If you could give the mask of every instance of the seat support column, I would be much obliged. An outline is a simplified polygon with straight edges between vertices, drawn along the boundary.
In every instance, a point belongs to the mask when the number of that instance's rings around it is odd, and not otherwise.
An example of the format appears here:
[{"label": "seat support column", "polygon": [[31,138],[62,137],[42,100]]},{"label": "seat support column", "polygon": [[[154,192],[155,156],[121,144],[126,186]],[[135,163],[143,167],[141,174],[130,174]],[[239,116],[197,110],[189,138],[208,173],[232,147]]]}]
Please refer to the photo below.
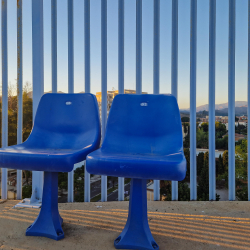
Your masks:
[{"label": "seat support column", "polygon": [[58,172],[44,172],[44,182],[42,202],[42,206],[39,214],[37,218],[31,226],[27,228],[26,232],[26,236],[41,236],[50,238],[55,240],[59,240],[64,238],[64,233],[61,226],[63,221],[59,213],[58,208]]},{"label": "seat support column", "polygon": [[151,250],[158,250],[159,248],[154,239],[152,235],[148,224],[147,209],[147,179],[131,179],[131,188],[129,206],[129,212],[127,221],[126,225],[124,229],[120,235],[114,242],[114,246],[118,249],[128,249]]}]

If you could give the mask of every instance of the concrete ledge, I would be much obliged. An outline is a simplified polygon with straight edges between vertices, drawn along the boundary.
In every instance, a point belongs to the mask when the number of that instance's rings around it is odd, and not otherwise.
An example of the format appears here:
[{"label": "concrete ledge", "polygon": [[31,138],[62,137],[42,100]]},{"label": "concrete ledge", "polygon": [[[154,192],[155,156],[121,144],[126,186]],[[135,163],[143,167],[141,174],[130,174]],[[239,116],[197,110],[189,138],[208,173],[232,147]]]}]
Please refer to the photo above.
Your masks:
[{"label": "concrete ledge", "polygon": [[[157,202],[153,201],[148,203],[148,215],[152,232],[155,239],[161,250],[174,249],[221,249],[250,249],[250,202],[193,202]],[[125,224],[127,216],[128,202],[84,203],[73,203],[59,204],[60,213],[64,220],[63,228],[65,235],[65,239],[57,242],[50,239],[39,237],[26,237],[25,234],[26,229],[35,219],[40,209],[23,208],[11,209],[19,201],[8,201],[5,203],[0,204],[0,249],[12,250],[24,250],[28,249],[32,250],[51,249],[60,250],[64,249],[109,250],[114,249],[113,242],[119,235]]]}]

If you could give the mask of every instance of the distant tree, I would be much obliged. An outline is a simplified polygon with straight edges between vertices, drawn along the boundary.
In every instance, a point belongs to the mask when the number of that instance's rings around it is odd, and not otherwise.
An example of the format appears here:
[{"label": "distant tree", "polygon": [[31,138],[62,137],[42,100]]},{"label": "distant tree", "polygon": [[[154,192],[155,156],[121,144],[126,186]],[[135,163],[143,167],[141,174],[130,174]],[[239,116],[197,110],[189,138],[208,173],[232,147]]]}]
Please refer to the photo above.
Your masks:
[{"label": "distant tree", "polygon": [[33,123],[32,116],[32,108],[33,104],[32,99],[28,96],[28,92],[24,92],[23,95],[23,141],[26,141],[29,136],[31,132]]},{"label": "distant tree", "polygon": [[[208,163],[209,159],[209,155],[207,151],[204,155],[204,162],[203,167],[201,171],[201,173],[198,179],[197,195],[197,199],[201,201],[208,201],[209,199],[209,165]],[[217,202],[220,198],[220,196],[216,194],[216,200]]]},{"label": "distant tree", "polygon": [[83,164],[81,167],[75,169],[74,172],[74,189],[75,193],[74,200],[77,202],[84,202],[84,172],[85,168]]},{"label": "distant tree", "polygon": [[236,143],[236,149],[238,152],[247,153],[248,149],[247,151],[247,141],[246,139],[242,139],[237,142]]},{"label": "distant tree", "polygon": [[189,201],[190,199],[190,188],[189,188],[187,183],[183,182],[178,182],[178,200],[181,201]]},{"label": "distant tree", "polygon": [[216,171],[217,169],[217,174],[220,175],[224,173],[224,170],[223,159],[221,155],[219,155],[219,158],[217,162],[217,166]]},{"label": "distant tree", "polygon": [[189,117],[182,117],[181,120],[183,122],[189,122],[190,118],[189,120]]},{"label": "distant tree", "polygon": [[208,124],[209,123],[205,122],[201,124],[201,127],[205,133],[208,132]]},{"label": "distant tree", "polygon": [[246,126],[239,124],[237,125],[239,126],[235,126],[235,133],[243,134],[247,135],[247,130]]},{"label": "distant tree", "polygon": [[58,175],[58,186],[61,191],[64,189],[67,190],[68,186],[68,173],[66,172],[59,172]]},{"label": "distant tree", "polygon": [[26,185],[22,187],[22,199],[29,197],[31,197],[32,193],[32,185]]},{"label": "distant tree", "polygon": [[200,152],[197,157],[197,176],[200,176],[201,172],[202,168],[203,170],[204,160],[204,153],[202,152]]},{"label": "distant tree", "polygon": [[184,137],[183,144],[184,149],[185,148],[189,148],[190,146],[190,135],[188,134]]},{"label": "distant tree", "polygon": [[215,126],[216,138],[223,138],[221,137],[227,133],[227,130],[225,124],[223,124],[220,122],[215,122]]},{"label": "distant tree", "polygon": [[248,187],[247,182],[248,178],[247,165],[248,160],[247,151],[247,140],[243,140],[242,139],[241,144],[235,146],[235,166],[236,186],[236,197],[240,200],[248,201]]},{"label": "distant tree", "polygon": [[189,124],[184,122],[183,124],[184,128],[184,134],[187,134],[189,130],[188,129]]},{"label": "distant tree", "polygon": [[223,163],[223,171],[224,171],[223,173],[218,175],[217,179],[220,180],[224,180],[225,182],[225,186],[227,189],[228,185],[228,150],[225,150],[223,153],[222,157]]},{"label": "distant tree", "polygon": [[[75,202],[84,202],[84,172],[85,168],[83,164],[81,167],[75,169],[74,172],[74,198]],[[60,191],[69,189],[68,188],[68,173],[64,173],[60,172],[58,174],[58,186]]]},{"label": "distant tree", "polygon": [[221,149],[228,150],[228,135],[226,135],[222,138],[216,138],[216,149]]},{"label": "distant tree", "polygon": [[[188,186],[188,184],[182,181],[180,182],[178,182],[178,200],[181,201],[189,201],[190,199],[190,189]],[[171,201],[171,181],[161,181],[161,185],[160,192],[161,196],[166,197],[162,200],[167,201]]]},{"label": "distant tree", "polygon": [[238,122],[239,120],[239,118],[235,116],[235,122]]},{"label": "distant tree", "polygon": [[225,171],[229,170],[228,169],[228,150],[225,150],[223,153],[223,166]]},{"label": "distant tree", "polygon": [[190,175],[190,152],[189,148],[184,148],[184,154],[186,159],[187,165],[186,179],[188,179],[189,181]]},{"label": "distant tree", "polygon": [[25,178],[26,185],[27,184],[29,184],[29,180],[32,176],[32,171],[25,170],[23,171]]},{"label": "distant tree", "polygon": [[205,133],[203,130],[203,128],[199,128],[201,129],[197,129],[196,137],[197,143],[197,148],[202,148],[207,149],[208,147],[208,133]]}]

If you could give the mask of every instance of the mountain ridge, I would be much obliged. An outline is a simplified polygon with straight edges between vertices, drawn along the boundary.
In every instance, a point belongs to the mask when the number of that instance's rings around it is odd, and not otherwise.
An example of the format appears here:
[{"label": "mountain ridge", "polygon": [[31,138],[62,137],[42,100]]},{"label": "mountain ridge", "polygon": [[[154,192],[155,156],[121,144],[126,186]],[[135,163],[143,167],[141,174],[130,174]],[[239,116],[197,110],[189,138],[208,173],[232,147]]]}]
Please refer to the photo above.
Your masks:
[{"label": "mountain ridge", "polygon": [[[247,101],[235,101],[235,108],[236,108],[240,107],[248,109],[247,108]],[[215,104],[215,110],[221,110],[228,109],[228,103],[223,103],[219,104]],[[208,111],[209,109],[209,104],[204,104],[206,105],[203,105],[196,107],[196,112],[205,111],[203,110]],[[186,109],[180,109],[180,111],[185,112],[189,112],[190,110],[190,108]]]}]

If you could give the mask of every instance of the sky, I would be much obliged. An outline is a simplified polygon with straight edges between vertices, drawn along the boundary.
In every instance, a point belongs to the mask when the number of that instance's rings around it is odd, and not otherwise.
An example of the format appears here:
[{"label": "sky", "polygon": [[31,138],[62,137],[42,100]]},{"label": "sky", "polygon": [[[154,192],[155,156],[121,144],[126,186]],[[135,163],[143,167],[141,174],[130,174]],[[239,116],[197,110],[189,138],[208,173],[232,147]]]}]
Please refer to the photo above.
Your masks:
[{"label": "sky", "polygon": [[[179,0],[178,18],[178,102],[180,108],[189,108],[190,75],[190,0]],[[218,0],[216,6],[217,10],[216,17],[216,104],[228,102],[228,0]],[[197,106],[208,104],[208,75],[209,31],[209,0],[197,0]],[[235,78],[236,86],[235,101],[247,101],[247,48],[248,16],[247,0],[236,0],[236,67]],[[160,0],[160,93],[171,93],[171,16],[172,0]],[[142,90],[153,94],[153,0],[142,0]],[[125,0],[125,89],[135,89],[136,65],[136,0]],[[91,26],[91,93],[101,92],[101,0],[91,0],[90,10]],[[118,89],[118,0],[108,0],[107,10],[108,14],[107,26],[108,38],[107,44],[108,68],[108,90]],[[74,92],[84,91],[84,0],[74,0]],[[58,91],[68,92],[68,61],[67,0],[58,0]],[[23,0],[23,83],[28,82],[32,84],[32,23],[31,0]],[[16,35],[16,0],[8,0],[8,75],[9,85],[15,85],[17,76]],[[44,91],[48,93],[51,89],[51,0],[44,0]]]}]

